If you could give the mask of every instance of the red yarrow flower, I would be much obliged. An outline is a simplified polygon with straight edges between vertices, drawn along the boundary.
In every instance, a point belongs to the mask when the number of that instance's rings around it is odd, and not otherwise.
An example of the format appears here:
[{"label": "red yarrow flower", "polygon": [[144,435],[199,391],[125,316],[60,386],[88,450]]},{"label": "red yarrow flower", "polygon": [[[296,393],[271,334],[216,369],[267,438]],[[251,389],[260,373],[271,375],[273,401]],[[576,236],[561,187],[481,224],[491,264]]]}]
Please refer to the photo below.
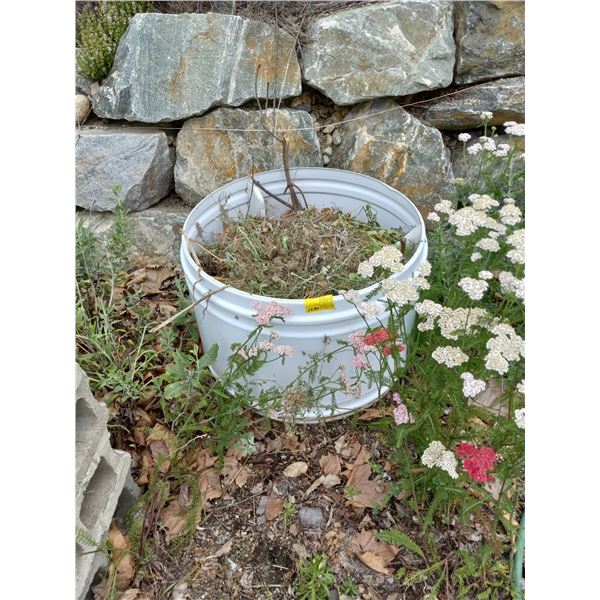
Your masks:
[{"label": "red yarrow flower", "polygon": [[[368,345],[371,346],[392,340],[390,334],[388,330],[384,328],[380,328],[365,336],[363,342]],[[390,356],[392,349],[392,344],[386,344],[382,349],[384,356]],[[401,342],[395,345],[401,353],[405,348],[405,347]]]},{"label": "red yarrow flower", "polygon": [[463,458],[463,466],[465,470],[472,479],[478,483],[482,483],[486,481],[494,481],[494,477],[487,472],[493,470],[497,455],[494,449],[488,446],[484,446],[478,449],[470,443],[463,442],[457,446],[456,455]]}]

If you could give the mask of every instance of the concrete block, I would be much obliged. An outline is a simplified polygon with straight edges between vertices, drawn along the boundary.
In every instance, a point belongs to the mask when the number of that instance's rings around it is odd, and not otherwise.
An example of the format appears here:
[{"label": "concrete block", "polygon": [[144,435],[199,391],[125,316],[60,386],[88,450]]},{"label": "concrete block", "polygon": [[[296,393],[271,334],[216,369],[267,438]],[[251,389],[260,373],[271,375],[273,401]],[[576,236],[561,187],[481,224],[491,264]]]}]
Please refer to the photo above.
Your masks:
[{"label": "concrete block", "polygon": [[107,429],[108,413],[107,407],[96,401],[90,391],[87,377],[77,365],[76,385],[76,528],[77,532],[76,551],[76,593],[78,600],[84,600],[90,585],[97,571],[107,564],[107,556],[102,552],[93,552],[96,546],[105,541],[114,515],[120,500],[125,512],[140,492],[130,475],[131,457],[127,452],[115,450],[111,447],[109,434]]}]

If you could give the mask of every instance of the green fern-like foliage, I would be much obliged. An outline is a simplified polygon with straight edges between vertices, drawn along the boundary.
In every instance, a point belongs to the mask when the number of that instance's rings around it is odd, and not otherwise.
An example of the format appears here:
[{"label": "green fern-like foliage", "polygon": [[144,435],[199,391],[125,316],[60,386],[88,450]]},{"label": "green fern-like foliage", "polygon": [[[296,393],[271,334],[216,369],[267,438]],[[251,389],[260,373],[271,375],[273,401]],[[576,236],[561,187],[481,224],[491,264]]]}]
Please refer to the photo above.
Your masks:
[{"label": "green fern-like foliage", "polygon": [[152,1],[104,1],[98,3],[96,10],[87,7],[78,18],[78,45],[80,49],[77,56],[77,63],[80,73],[94,80],[102,80],[107,76],[111,68],[120,39],[126,30],[132,17],[138,13],[149,12],[152,8]]},{"label": "green fern-like foliage", "polygon": [[423,551],[420,546],[405,533],[398,530],[389,530],[387,531],[381,531],[377,532],[376,536],[378,539],[393,545],[404,547],[424,558],[426,558]]}]

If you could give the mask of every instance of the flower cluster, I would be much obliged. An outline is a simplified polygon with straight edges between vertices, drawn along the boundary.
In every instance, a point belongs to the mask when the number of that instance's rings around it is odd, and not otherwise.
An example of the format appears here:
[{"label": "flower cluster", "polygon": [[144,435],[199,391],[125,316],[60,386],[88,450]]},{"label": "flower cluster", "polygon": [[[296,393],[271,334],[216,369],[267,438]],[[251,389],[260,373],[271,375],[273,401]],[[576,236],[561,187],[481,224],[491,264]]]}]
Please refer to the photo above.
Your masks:
[{"label": "flower cluster", "polygon": [[460,376],[463,381],[463,393],[466,398],[470,398],[475,397],[486,389],[486,383],[482,380],[475,379],[473,375],[469,372],[465,372]]},{"label": "flower cluster", "polygon": [[440,364],[443,364],[450,368],[460,365],[469,360],[469,357],[460,348],[451,346],[443,346],[435,349],[432,354],[432,358]]},{"label": "flower cluster", "polygon": [[487,211],[492,208],[499,206],[499,202],[486,194],[481,195],[477,194],[471,194],[468,199],[472,204],[473,208],[478,211]]},{"label": "flower cluster", "polygon": [[488,446],[478,448],[466,442],[463,442],[457,446],[456,454],[463,459],[463,468],[474,481],[481,483],[488,481],[494,481],[494,477],[487,472],[493,470],[497,455],[494,449]]},{"label": "flower cluster", "polygon": [[525,124],[518,124],[513,121],[508,121],[503,124],[505,128],[505,134],[512,135],[520,137],[525,135]]},{"label": "flower cluster", "polygon": [[522,429],[525,429],[525,408],[520,408],[522,409],[517,409],[514,414],[514,419],[517,426],[518,427]]},{"label": "flower cluster", "polygon": [[506,238],[506,242],[514,248],[506,253],[506,257],[512,262],[516,264],[525,264],[525,229],[518,229]]},{"label": "flower cluster", "polygon": [[501,222],[507,225],[515,225],[522,221],[522,213],[519,207],[512,203],[505,203],[503,207],[499,210],[500,218]]},{"label": "flower cluster", "polygon": [[403,256],[402,252],[397,246],[386,246],[376,252],[367,260],[360,263],[357,270],[358,274],[364,277],[370,277],[373,275],[375,267],[381,267],[389,270],[395,273],[402,271],[404,267],[402,262]]},{"label": "flower cluster", "polygon": [[458,479],[458,474],[456,470],[458,462],[455,456],[451,451],[447,450],[441,442],[437,441],[432,441],[424,452],[421,458],[421,462],[430,469],[436,466],[447,472],[453,479]]},{"label": "flower cluster", "polygon": [[259,325],[264,326],[268,325],[273,318],[283,318],[292,314],[292,310],[288,307],[283,306],[275,301],[265,304],[258,301],[253,301],[250,306],[257,311],[256,318],[256,323]]},{"label": "flower cluster", "polygon": [[400,425],[405,424],[411,424],[415,422],[414,417],[410,414],[406,405],[402,402],[399,394],[396,391],[392,396],[392,397],[396,405],[393,411],[394,419],[396,424]]},{"label": "flower cluster", "polygon": [[488,350],[485,360],[485,368],[503,375],[508,372],[510,362],[518,361],[524,354],[524,341],[514,330],[511,326],[505,323],[500,323],[492,326],[490,330],[493,335],[487,342],[486,347]]},{"label": "flower cluster", "polygon": [[395,303],[399,307],[416,302],[419,298],[419,294],[420,284],[428,285],[423,281],[416,281],[421,278],[414,278],[406,280],[399,280],[390,278],[383,281],[380,289],[382,297],[387,299]]},{"label": "flower cluster", "polygon": [[468,277],[462,277],[458,284],[461,289],[473,300],[480,300],[489,287],[488,283],[484,280],[481,280]]},{"label": "flower cluster", "polygon": [[525,281],[516,277],[513,273],[505,271],[501,271],[498,276],[500,284],[501,290],[504,293],[514,293],[517,298],[524,301],[525,295]]},{"label": "flower cluster", "polygon": [[430,300],[425,300],[414,305],[415,309],[420,316],[425,316],[426,320],[418,324],[417,328],[421,331],[433,330],[436,318],[441,335],[447,339],[453,340],[457,340],[460,335],[470,335],[473,331],[475,327],[485,324],[489,319],[489,313],[484,309],[476,307],[470,309],[464,308],[459,308],[453,309],[448,307],[444,307]]},{"label": "flower cluster", "polygon": [[362,302],[362,298],[359,292],[355,290],[340,290],[340,294],[349,302],[353,303],[361,315],[367,319],[373,319],[383,314],[387,308],[385,304],[376,300],[366,302]]},{"label": "flower cluster", "polygon": [[476,210],[473,206],[468,206],[460,209],[449,216],[448,222],[456,227],[455,234],[461,237],[468,236],[475,232],[480,228],[483,228],[497,231],[502,234],[506,231],[506,226],[499,223],[491,217],[483,210]]}]

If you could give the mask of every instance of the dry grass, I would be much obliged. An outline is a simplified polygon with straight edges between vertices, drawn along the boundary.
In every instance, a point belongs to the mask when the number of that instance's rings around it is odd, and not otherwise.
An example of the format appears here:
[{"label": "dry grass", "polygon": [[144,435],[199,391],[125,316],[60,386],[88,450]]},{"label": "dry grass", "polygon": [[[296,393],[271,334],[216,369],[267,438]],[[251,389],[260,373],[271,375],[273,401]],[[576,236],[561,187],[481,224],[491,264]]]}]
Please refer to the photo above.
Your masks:
[{"label": "dry grass", "polygon": [[373,223],[364,222],[336,209],[319,209],[311,207],[297,212],[290,211],[280,218],[250,216],[239,222],[226,222],[222,232],[215,240],[200,239],[197,250],[204,270],[221,281],[248,292],[278,298],[307,298],[336,293],[341,289],[361,288],[377,281],[378,277],[366,279],[355,274],[359,264],[385,245],[402,242],[403,233],[396,229],[386,230]]}]

